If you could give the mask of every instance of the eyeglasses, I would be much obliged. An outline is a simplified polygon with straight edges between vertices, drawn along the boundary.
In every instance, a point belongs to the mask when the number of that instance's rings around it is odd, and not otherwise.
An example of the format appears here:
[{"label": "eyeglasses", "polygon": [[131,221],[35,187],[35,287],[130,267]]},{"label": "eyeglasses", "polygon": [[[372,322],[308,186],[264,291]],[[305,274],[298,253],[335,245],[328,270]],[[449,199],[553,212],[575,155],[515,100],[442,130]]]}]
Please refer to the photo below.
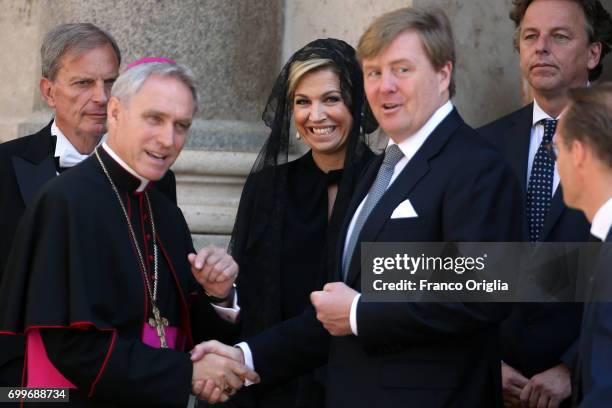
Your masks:
[{"label": "eyeglasses", "polygon": [[554,162],[558,159],[559,151],[558,147],[555,142],[552,142],[546,145],[546,147],[547,153],[549,158]]}]

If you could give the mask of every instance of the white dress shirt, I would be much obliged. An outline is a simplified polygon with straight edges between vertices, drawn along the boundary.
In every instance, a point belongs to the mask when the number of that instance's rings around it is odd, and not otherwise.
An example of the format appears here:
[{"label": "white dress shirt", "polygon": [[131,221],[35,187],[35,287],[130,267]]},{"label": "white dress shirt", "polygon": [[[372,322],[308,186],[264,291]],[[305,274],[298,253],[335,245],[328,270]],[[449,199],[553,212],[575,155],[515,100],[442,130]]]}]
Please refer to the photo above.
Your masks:
[{"label": "white dress shirt", "polygon": [[[543,124],[538,122],[544,119],[554,119],[559,120],[561,116],[560,114],[557,118],[552,118],[545,112],[541,108],[535,99],[533,105],[532,126],[531,130],[529,151],[528,158],[527,176],[526,185],[528,185],[536,153],[544,137],[544,128]],[[552,194],[553,196],[560,182],[560,178],[557,170],[557,166],[555,161],[554,167]],[[555,133],[552,140],[555,141],[557,137]]]},{"label": "white dress shirt", "polygon": [[612,225],[612,197],[595,213],[592,223],[590,231],[592,235],[596,237],[602,241],[604,241],[609,233]]},{"label": "white dress shirt", "polygon": [[[56,144],[55,146],[54,157],[59,157],[59,167],[66,168],[72,167],[89,157],[87,154],[80,154],[77,150],[63,133],[57,126],[55,120],[53,120],[50,131],[52,136],[56,136]],[[106,139],[106,135],[101,137],[100,144]]]}]

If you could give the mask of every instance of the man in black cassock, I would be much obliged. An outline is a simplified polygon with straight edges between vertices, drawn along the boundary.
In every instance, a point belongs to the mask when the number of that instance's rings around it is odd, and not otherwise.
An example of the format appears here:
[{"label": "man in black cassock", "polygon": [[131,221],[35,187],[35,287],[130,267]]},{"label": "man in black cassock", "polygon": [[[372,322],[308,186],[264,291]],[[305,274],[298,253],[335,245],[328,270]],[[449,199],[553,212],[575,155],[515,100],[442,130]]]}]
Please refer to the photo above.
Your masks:
[{"label": "man in black cassock", "polygon": [[197,93],[191,72],[168,59],[144,59],[132,64],[113,86],[108,107],[108,140],[95,150],[94,154],[72,170],[49,182],[26,212],[17,233],[0,292],[0,329],[6,333],[24,333],[26,340],[25,384],[30,387],[69,387],[71,406],[186,406],[192,389],[196,395],[206,385],[211,401],[219,400],[222,389],[227,394],[240,387],[245,377],[257,381],[257,375],[239,364],[212,354],[193,364],[187,352],[193,345],[195,331],[209,338],[232,339],[238,309],[232,287],[238,271],[234,260],[220,248],[204,248],[196,256],[186,223],[179,208],[151,185],[162,179],[184,145],[193,116],[197,110]]}]

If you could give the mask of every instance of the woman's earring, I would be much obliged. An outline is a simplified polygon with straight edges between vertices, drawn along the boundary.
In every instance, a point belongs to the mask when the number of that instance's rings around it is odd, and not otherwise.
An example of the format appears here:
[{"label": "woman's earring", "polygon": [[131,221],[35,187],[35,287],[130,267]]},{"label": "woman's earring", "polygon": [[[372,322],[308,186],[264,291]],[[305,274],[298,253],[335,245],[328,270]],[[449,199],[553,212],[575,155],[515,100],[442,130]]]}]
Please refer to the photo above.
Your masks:
[{"label": "woman's earring", "polygon": [[301,138],[301,136],[299,132],[296,132],[295,138],[298,140],[302,139]]}]

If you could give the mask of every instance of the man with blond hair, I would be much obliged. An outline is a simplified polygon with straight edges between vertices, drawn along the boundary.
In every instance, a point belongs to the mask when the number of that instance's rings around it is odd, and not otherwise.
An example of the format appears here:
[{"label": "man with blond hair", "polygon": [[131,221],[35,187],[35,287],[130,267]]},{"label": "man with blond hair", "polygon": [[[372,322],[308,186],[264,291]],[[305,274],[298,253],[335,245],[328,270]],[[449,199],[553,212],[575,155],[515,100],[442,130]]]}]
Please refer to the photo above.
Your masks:
[{"label": "man with blond hair", "polygon": [[450,23],[443,11],[435,8],[412,7],[397,10],[381,16],[369,27],[359,42],[358,53],[363,69],[366,95],[376,119],[390,139],[385,153],[367,168],[349,207],[341,235],[335,281],[310,295],[313,307],[300,316],[238,344],[238,349],[215,343],[200,344],[192,357],[196,359],[206,352],[216,352],[247,363],[261,374],[262,385],[275,383],[327,361],[327,406],[374,407],[396,407],[408,404],[420,407],[501,407],[500,367],[497,332],[499,322],[506,316],[507,307],[502,304],[364,302],[361,295],[361,242],[506,241],[517,238],[515,210],[519,207],[517,183],[499,155],[464,122],[450,100],[454,93],[455,48]]}]

